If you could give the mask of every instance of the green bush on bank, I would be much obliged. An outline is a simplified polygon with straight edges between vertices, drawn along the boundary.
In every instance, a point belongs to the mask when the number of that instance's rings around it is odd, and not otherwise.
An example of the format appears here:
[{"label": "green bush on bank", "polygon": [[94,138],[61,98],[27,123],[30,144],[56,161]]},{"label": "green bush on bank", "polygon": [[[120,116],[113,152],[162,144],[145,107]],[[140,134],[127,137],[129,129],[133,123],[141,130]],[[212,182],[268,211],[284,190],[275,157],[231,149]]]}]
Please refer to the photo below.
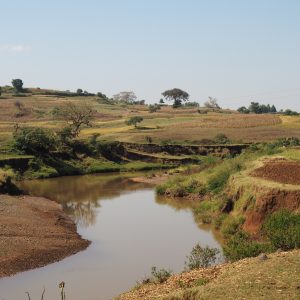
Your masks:
[{"label": "green bush on bank", "polygon": [[230,238],[226,245],[223,247],[223,251],[226,258],[231,261],[236,261],[244,258],[257,256],[261,253],[266,253],[274,251],[274,250],[270,244],[265,243],[261,243],[251,240],[250,236],[246,233],[242,231],[238,232]]},{"label": "green bush on bank", "polygon": [[279,211],[274,213],[268,217],[263,226],[263,230],[266,235],[270,241],[273,247],[278,249],[279,248],[283,250],[288,250],[300,247],[300,213],[293,213],[285,209]]}]

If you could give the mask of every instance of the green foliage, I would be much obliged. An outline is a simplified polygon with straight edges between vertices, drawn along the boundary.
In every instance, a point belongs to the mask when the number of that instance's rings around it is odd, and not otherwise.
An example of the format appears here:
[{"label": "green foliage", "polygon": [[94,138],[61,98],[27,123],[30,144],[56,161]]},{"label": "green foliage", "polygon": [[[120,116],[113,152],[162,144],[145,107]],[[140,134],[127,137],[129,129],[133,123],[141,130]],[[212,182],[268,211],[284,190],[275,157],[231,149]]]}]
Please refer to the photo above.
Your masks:
[{"label": "green foliage", "polygon": [[224,134],[220,133],[216,135],[214,139],[214,142],[218,144],[226,144],[230,143],[230,139]]},{"label": "green foliage", "polygon": [[161,269],[157,269],[154,265],[151,270],[152,277],[153,277],[151,281],[155,283],[162,283],[166,281],[172,274],[172,272],[171,270],[167,270],[163,268]]},{"label": "green foliage", "polygon": [[241,113],[247,114],[252,113],[257,114],[272,113],[276,113],[277,111],[276,107],[274,105],[266,104],[268,105],[261,104],[257,102],[251,102],[250,106],[247,108],[243,106],[243,107],[238,108],[237,112],[238,111]]},{"label": "green foliage", "polygon": [[139,116],[136,116],[132,117],[128,120],[125,122],[127,126],[134,125],[136,128],[137,126],[137,124],[143,121],[143,117]]},{"label": "green foliage", "polygon": [[200,244],[196,244],[193,248],[189,256],[187,256],[188,261],[185,262],[186,268],[187,270],[191,270],[201,268],[206,268],[210,266],[216,262],[217,256],[219,254],[219,250],[216,248],[211,248],[207,246],[205,247],[201,247]]},{"label": "green foliage", "polygon": [[297,116],[300,114],[296,111],[292,111],[291,109],[286,109],[283,113],[284,115],[291,116]]},{"label": "green foliage", "polygon": [[216,218],[215,216],[214,223],[214,228],[218,230],[220,229],[222,225],[224,220],[226,219],[227,215],[225,214],[219,214]]},{"label": "green foliage", "polygon": [[263,230],[273,246],[276,248],[280,248],[284,250],[288,250],[300,247],[300,213],[292,213],[284,209],[274,213],[268,217],[263,226]]},{"label": "green foliage", "polygon": [[199,103],[197,102],[187,102],[187,104],[186,102],[184,106],[187,107],[199,107]]},{"label": "green foliage", "polygon": [[161,109],[161,106],[157,104],[153,104],[155,105],[149,105],[149,112],[152,113],[153,113]]},{"label": "green foliage", "polygon": [[48,153],[56,149],[57,145],[57,140],[53,132],[49,130],[40,128],[25,127],[20,129],[14,134],[13,149],[17,151],[22,153],[29,154],[43,155]]},{"label": "green foliage", "polygon": [[188,101],[189,97],[189,94],[186,92],[180,89],[176,88],[169,90],[167,90],[161,94],[169,101],[173,101],[173,107],[176,108],[181,106],[183,101]]},{"label": "green foliage", "polygon": [[269,244],[261,243],[251,240],[250,236],[247,233],[240,231],[230,238],[226,245],[223,249],[225,257],[231,261],[234,261],[242,259],[248,257],[253,257],[257,256],[261,253],[270,252],[273,250],[271,246]]},{"label": "green foliage", "polygon": [[23,90],[23,81],[20,79],[13,79],[12,82],[12,84],[16,93],[24,91]]},{"label": "green foliage", "polygon": [[223,221],[221,227],[221,231],[223,235],[228,236],[230,236],[236,234],[240,229],[242,224],[243,224],[245,220],[246,219],[242,216],[235,217],[230,215],[228,216]]}]

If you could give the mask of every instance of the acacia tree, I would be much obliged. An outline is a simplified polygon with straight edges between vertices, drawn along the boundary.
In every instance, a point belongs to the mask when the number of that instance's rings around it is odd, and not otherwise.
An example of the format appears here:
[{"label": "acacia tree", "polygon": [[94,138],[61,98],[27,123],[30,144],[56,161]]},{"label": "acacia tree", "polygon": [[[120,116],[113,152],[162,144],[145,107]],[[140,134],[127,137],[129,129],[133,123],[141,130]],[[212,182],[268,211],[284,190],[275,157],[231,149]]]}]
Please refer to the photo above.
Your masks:
[{"label": "acacia tree", "polygon": [[123,102],[130,104],[134,103],[134,102],[137,98],[137,97],[133,91],[123,91],[113,96],[114,101]]},{"label": "acacia tree", "polygon": [[13,79],[12,82],[12,84],[15,90],[15,92],[22,92],[23,90],[23,81],[20,79]]},{"label": "acacia tree", "polygon": [[124,123],[128,124],[126,125],[134,125],[135,127],[136,128],[137,128],[137,124],[143,121],[143,117],[139,116],[135,116],[133,117],[132,117]]},{"label": "acacia tree", "polygon": [[70,135],[74,138],[78,136],[83,126],[91,127],[92,125],[92,119],[93,121],[95,111],[94,110],[91,106],[84,102],[84,103],[77,104],[73,103],[69,103],[63,107],[59,114],[61,118],[62,118],[67,121],[69,125],[65,131],[68,131]]},{"label": "acacia tree", "polygon": [[165,97],[165,99],[169,101],[173,101],[173,107],[176,108],[181,106],[182,104],[182,102],[188,101],[189,97],[189,94],[186,92],[180,89],[176,88],[169,90],[167,90],[161,94]]}]

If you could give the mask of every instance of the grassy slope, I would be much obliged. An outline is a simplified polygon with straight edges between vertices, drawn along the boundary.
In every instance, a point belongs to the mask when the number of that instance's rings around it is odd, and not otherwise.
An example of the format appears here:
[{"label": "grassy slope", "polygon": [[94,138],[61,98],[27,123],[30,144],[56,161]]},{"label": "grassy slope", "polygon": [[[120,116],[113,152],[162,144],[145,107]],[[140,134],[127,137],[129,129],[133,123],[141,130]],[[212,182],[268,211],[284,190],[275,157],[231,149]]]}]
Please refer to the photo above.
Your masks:
[{"label": "grassy slope", "polygon": [[[243,115],[228,111],[224,111],[220,113],[211,112],[207,114],[199,114],[196,108],[190,108],[174,109],[170,107],[162,107],[162,109],[154,113],[148,113],[148,106],[138,105],[127,106],[125,105],[110,105],[97,102],[97,97],[93,96],[85,97],[67,97],[43,95],[32,95],[25,97],[14,97],[9,94],[4,94],[0,102],[0,146],[10,139],[13,130],[13,126],[17,121],[21,125],[45,127],[46,128],[60,128],[65,124],[60,120],[54,119],[51,112],[54,107],[59,107],[70,102],[88,101],[98,112],[93,128],[87,128],[82,131],[82,138],[87,137],[94,133],[100,133],[103,139],[139,142],[145,142],[145,136],[151,136],[154,142],[159,142],[169,140],[177,141],[181,143],[198,141],[202,139],[212,139],[217,133],[224,133],[232,140],[238,142],[242,141],[247,142],[273,140],[280,137],[293,136],[300,137],[300,117],[283,117],[272,115]],[[125,120],[134,115],[140,115],[145,118],[138,129],[125,125]],[[26,114],[21,117],[15,117],[17,109],[13,104],[17,100],[23,103]]]},{"label": "grassy slope", "polygon": [[293,250],[295,251],[270,254],[268,260],[262,261],[257,258],[249,258],[234,263],[230,263],[213,268],[203,269],[172,276],[164,284],[150,284],[144,285],[120,296],[118,300],[129,300],[142,299],[147,300],[151,299],[168,300],[179,300],[230,299],[300,299],[300,293],[299,285],[300,275],[300,250]]}]

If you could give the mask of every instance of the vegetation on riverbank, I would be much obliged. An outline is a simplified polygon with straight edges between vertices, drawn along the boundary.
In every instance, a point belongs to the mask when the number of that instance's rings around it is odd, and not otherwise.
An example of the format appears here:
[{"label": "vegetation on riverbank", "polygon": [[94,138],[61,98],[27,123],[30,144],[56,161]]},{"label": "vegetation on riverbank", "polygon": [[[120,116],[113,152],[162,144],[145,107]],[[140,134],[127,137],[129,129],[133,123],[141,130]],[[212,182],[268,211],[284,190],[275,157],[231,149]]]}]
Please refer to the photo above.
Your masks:
[{"label": "vegetation on riverbank", "polygon": [[[212,223],[214,227],[222,233],[226,242],[224,253],[229,260],[236,260],[246,257],[255,256],[263,252],[272,252],[279,248],[284,249],[292,249],[300,247],[300,215],[296,213],[300,208],[299,196],[300,192],[300,184],[285,182],[277,182],[281,179],[276,178],[272,181],[257,177],[255,171],[267,162],[276,163],[279,159],[282,163],[282,169],[286,169],[285,165],[294,160],[293,166],[298,169],[291,175],[293,182],[297,182],[300,168],[297,163],[300,159],[300,150],[294,147],[300,143],[297,139],[286,139],[271,144],[253,145],[237,157],[220,160],[212,159],[207,161],[209,167],[189,175],[180,174],[157,186],[157,193],[175,197],[191,198],[198,202],[193,209],[194,216],[197,221],[203,223]],[[272,176],[283,176],[283,170],[279,173]],[[274,242],[274,235],[281,241]]]},{"label": "vegetation on riverbank", "polygon": [[266,257],[247,258],[233,263],[228,263],[204,269],[202,268],[191,271],[178,274],[172,276],[162,284],[152,283],[147,283],[117,297],[118,300],[137,300],[141,299],[148,300],[174,300],[237,299],[299,299],[300,261],[300,250],[294,250],[289,252],[279,252],[270,254]]}]

